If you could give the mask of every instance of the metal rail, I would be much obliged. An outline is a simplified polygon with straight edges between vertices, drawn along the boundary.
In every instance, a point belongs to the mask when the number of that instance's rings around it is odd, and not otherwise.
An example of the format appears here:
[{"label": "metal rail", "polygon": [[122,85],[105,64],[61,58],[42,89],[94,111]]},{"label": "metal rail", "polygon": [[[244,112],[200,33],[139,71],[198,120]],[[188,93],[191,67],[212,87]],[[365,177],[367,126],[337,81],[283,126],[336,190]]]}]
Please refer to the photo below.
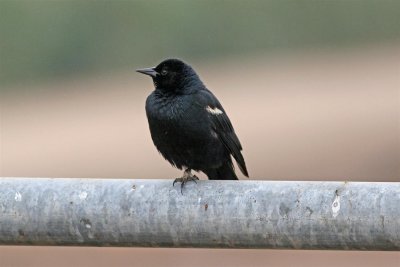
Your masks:
[{"label": "metal rail", "polygon": [[202,181],[186,184],[181,195],[180,186],[172,187],[172,180],[98,179],[7,178],[0,178],[0,245],[59,245],[104,246],[181,247],[311,249],[367,250],[400,250],[400,183],[322,182],[242,181]]}]

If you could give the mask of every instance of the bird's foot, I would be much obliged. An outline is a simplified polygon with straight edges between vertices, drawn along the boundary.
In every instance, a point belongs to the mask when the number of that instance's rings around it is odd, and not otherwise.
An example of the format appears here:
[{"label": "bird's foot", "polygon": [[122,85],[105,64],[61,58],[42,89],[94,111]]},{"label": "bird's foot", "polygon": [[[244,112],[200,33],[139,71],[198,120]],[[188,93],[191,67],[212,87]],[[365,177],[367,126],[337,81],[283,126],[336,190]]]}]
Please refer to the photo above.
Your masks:
[{"label": "bird's foot", "polygon": [[183,194],[183,192],[182,191],[184,186],[187,182],[192,181],[196,183],[198,183],[195,181],[199,180],[199,178],[191,173],[191,170],[187,169],[186,171],[185,169],[183,176],[174,180],[173,185],[174,186],[176,182],[180,182],[181,184],[181,194]]}]

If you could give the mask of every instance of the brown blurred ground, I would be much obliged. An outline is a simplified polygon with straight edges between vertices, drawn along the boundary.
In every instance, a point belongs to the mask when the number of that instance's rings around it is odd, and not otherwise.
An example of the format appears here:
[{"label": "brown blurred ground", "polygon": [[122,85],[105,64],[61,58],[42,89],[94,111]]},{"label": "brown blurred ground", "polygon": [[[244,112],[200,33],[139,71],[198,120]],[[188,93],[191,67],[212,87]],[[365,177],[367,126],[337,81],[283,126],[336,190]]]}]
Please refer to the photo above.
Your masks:
[{"label": "brown blurred ground", "polygon": [[18,267],[22,266],[37,267],[53,266],[62,267],[72,266],[76,267],[93,266],[99,267],[152,266],[197,267],[262,267],[266,266],[283,267],[308,267],[312,266],[325,267],[370,267],[374,266],[387,267],[400,267],[400,252],[356,252],[348,251],[344,252],[328,251],[301,251],[279,250],[242,250],[222,249],[218,250],[206,249],[153,249],[137,248],[133,249],[127,248],[88,248],[38,247],[32,248],[22,247],[16,248],[10,247],[0,248],[0,267]]},{"label": "brown blurred ground", "polygon": [[[239,58],[213,63],[204,62],[195,65],[202,78],[218,97],[228,112],[245,149],[244,153],[252,179],[382,181],[400,181],[400,45],[339,51],[309,51],[303,54],[289,55],[265,55],[252,58]],[[151,178],[171,178],[181,174],[158,155],[151,142],[144,110],[144,102],[152,87],[150,80],[132,72],[87,79],[28,86],[19,90],[9,90],[1,95],[0,176],[85,177]],[[0,266],[295,266],[400,266],[400,253],[364,252],[273,251],[267,250],[114,249],[104,248],[42,248],[0,247]]]}]

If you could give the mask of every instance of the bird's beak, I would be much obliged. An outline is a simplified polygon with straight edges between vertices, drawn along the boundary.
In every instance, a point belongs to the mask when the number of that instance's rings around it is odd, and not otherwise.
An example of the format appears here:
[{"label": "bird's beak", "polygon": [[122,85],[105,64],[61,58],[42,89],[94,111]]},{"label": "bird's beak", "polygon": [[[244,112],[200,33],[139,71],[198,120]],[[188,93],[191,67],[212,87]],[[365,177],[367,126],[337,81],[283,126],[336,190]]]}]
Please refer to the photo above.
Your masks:
[{"label": "bird's beak", "polygon": [[152,77],[156,77],[159,73],[157,71],[156,72],[154,68],[145,68],[143,69],[137,69],[136,71],[143,74],[148,75]]}]

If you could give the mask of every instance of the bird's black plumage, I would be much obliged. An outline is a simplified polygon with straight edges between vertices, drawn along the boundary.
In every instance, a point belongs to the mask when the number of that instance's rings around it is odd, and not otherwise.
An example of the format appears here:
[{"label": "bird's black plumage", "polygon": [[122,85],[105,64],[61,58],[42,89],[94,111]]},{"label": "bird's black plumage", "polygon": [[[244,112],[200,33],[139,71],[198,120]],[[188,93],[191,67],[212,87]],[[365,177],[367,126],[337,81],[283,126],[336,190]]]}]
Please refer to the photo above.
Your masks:
[{"label": "bird's black plumage", "polygon": [[173,165],[180,169],[202,171],[212,180],[237,180],[232,161],[231,156],[236,160],[240,169],[244,175],[248,176],[244,159],[241,153],[242,146],[224,109],[216,97],[207,89],[191,66],[178,59],[167,59],[154,68],[137,70],[152,77],[155,89],[148,97],[146,101],[146,112],[152,139],[154,144],[162,155]]}]

